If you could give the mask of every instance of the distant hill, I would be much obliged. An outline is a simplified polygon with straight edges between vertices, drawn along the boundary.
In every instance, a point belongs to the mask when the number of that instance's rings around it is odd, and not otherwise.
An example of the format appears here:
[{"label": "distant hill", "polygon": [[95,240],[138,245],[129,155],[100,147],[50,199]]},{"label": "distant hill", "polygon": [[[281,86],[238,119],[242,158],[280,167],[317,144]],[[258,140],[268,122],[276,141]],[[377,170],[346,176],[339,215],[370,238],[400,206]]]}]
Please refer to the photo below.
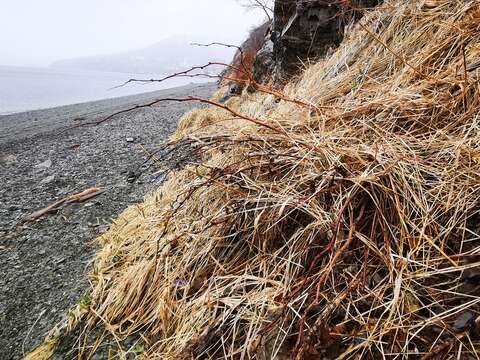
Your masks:
[{"label": "distant hill", "polygon": [[[220,46],[202,47],[190,45],[195,42],[202,43],[208,42],[184,36],[176,36],[161,41],[148,47],[131,51],[114,54],[71,59],[63,60],[52,63],[51,67],[58,68],[115,72],[134,74],[154,74],[158,75],[169,74],[184,70],[197,65],[202,65],[210,61],[217,61],[229,63],[233,57],[235,50]],[[208,73],[217,73],[223,69],[210,69]]]}]

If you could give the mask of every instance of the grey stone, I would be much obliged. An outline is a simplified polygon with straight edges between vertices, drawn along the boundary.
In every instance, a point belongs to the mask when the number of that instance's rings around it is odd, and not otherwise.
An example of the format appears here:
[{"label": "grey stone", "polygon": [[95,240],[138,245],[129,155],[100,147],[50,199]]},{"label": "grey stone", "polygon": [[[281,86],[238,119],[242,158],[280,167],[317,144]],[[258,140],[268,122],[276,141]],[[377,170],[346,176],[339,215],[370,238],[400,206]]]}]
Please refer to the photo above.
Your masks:
[{"label": "grey stone", "polygon": [[461,314],[456,318],[455,323],[454,325],[456,329],[460,331],[465,330],[474,324],[475,320],[475,316],[472,312],[468,311]]},{"label": "grey stone", "polygon": [[43,162],[36,165],[35,166],[36,169],[40,170],[44,170],[50,168],[52,165],[52,160],[50,159],[48,159]]},{"label": "grey stone", "polygon": [[55,175],[50,175],[43,179],[40,183],[44,185],[50,184],[50,183],[54,182],[56,178]]},{"label": "grey stone", "polygon": [[0,165],[4,164],[7,165],[15,164],[17,161],[17,156],[10,154],[8,155],[4,155],[0,156]]}]

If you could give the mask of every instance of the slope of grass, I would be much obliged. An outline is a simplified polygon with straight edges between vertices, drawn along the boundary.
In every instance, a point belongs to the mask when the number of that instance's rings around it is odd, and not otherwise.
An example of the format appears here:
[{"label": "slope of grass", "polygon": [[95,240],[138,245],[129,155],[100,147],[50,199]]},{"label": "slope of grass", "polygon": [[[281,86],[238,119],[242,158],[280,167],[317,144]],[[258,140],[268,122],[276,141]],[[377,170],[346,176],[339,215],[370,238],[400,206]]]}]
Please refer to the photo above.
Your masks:
[{"label": "slope of grass", "polygon": [[[278,359],[289,357],[317,359],[320,353],[333,358],[430,358],[444,354],[473,355],[480,349],[478,323],[480,308],[477,285],[480,265],[479,226],[480,160],[479,73],[475,65],[480,59],[480,8],[476,1],[427,0],[413,1],[390,0],[370,13],[350,29],[344,42],[329,58],[307,67],[301,78],[286,87],[283,101],[262,92],[230,100],[227,106],[257,121],[236,118],[224,109],[195,110],[185,116],[170,146],[188,151],[201,162],[171,174],[163,187],[147,197],[143,204],[129,208],[99,240],[101,245],[92,275],[92,304],[82,312],[87,334],[92,328],[120,342],[131,334],[141,337],[141,358],[156,359],[202,358],[209,359]],[[86,355],[96,347],[85,346]],[[125,348],[119,354],[134,350]]]}]

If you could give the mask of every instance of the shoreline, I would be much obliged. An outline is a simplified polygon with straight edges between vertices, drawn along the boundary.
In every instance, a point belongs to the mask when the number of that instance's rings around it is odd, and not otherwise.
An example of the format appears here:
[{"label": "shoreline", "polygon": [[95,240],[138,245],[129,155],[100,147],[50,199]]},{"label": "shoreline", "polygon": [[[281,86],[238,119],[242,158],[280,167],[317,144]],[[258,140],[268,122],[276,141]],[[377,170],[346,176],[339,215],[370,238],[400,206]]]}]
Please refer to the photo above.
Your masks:
[{"label": "shoreline", "polygon": [[212,84],[212,82],[203,82],[193,83],[194,82],[184,85],[167,87],[163,89],[159,89],[147,91],[126,95],[115,96],[107,97],[91,100],[77,102],[66,104],[36,108],[19,110],[0,112],[0,118],[7,116],[43,111],[74,106],[80,106],[87,105],[93,103],[97,103],[110,101],[117,100],[127,100],[130,98],[139,97],[137,98],[148,97],[155,94],[178,89],[182,89],[195,88],[201,86]]},{"label": "shoreline", "polygon": [[[161,90],[151,91],[139,94],[111,98],[79,103],[35,110],[31,110],[20,112],[16,112],[12,114],[0,115],[0,144],[18,140],[27,137],[46,131],[49,131],[61,128],[67,120],[71,125],[76,125],[79,121],[84,121],[84,119],[97,117],[110,113],[114,113],[120,109],[132,107],[138,104],[145,103],[159,97],[175,96],[180,93],[188,94],[191,90],[216,87],[216,83],[203,83],[201,84],[192,84]],[[13,140],[9,140],[9,135],[13,136]]]},{"label": "shoreline", "polygon": [[[95,121],[115,112],[162,96],[177,97],[192,95],[207,98],[216,90],[216,84],[186,86],[124,97],[14,114],[0,117],[0,240],[0,289],[0,347],[6,360],[21,358],[43,341],[46,333],[57,323],[65,318],[68,309],[89,289],[86,274],[95,251],[94,239],[108,228],[110,223],[129,206],[141,202],[145,194],[161,185],[166,175],[147,162],[148,154],[161,149],[161,145],[176,128],[178,120],[188,110],[204,106],[197,103],[163,103],[151,108],[138,109],[122,114],[99,126],[71,127],[78,124]],[[69,204],[35,221],[23,222],[28,215],[54,202],[93,187],[104,189],[102,194],[85,202]],[[174,154],[168,167],[178,166],[182,154]],[[136,182],[131,182],[132,174],[142,173]]]}]

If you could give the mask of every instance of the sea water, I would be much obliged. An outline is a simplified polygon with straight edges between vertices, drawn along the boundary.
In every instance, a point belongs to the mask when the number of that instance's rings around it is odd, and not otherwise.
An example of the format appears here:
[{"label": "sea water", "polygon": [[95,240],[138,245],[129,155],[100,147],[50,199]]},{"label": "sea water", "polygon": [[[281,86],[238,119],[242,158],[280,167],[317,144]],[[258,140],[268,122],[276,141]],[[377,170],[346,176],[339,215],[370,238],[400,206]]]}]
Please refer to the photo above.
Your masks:
[{"label": "sea water", "polygon": [[136,94],[186,85],[196,79],[186,78],[171,79],[161,83],[134,83],[118,88],[114,88],[133,78],[140,79],[162,78],[166,74],[133,74],[49,68],[35,68],[8,66],[0,66],[0,115],[85,102]]}]

